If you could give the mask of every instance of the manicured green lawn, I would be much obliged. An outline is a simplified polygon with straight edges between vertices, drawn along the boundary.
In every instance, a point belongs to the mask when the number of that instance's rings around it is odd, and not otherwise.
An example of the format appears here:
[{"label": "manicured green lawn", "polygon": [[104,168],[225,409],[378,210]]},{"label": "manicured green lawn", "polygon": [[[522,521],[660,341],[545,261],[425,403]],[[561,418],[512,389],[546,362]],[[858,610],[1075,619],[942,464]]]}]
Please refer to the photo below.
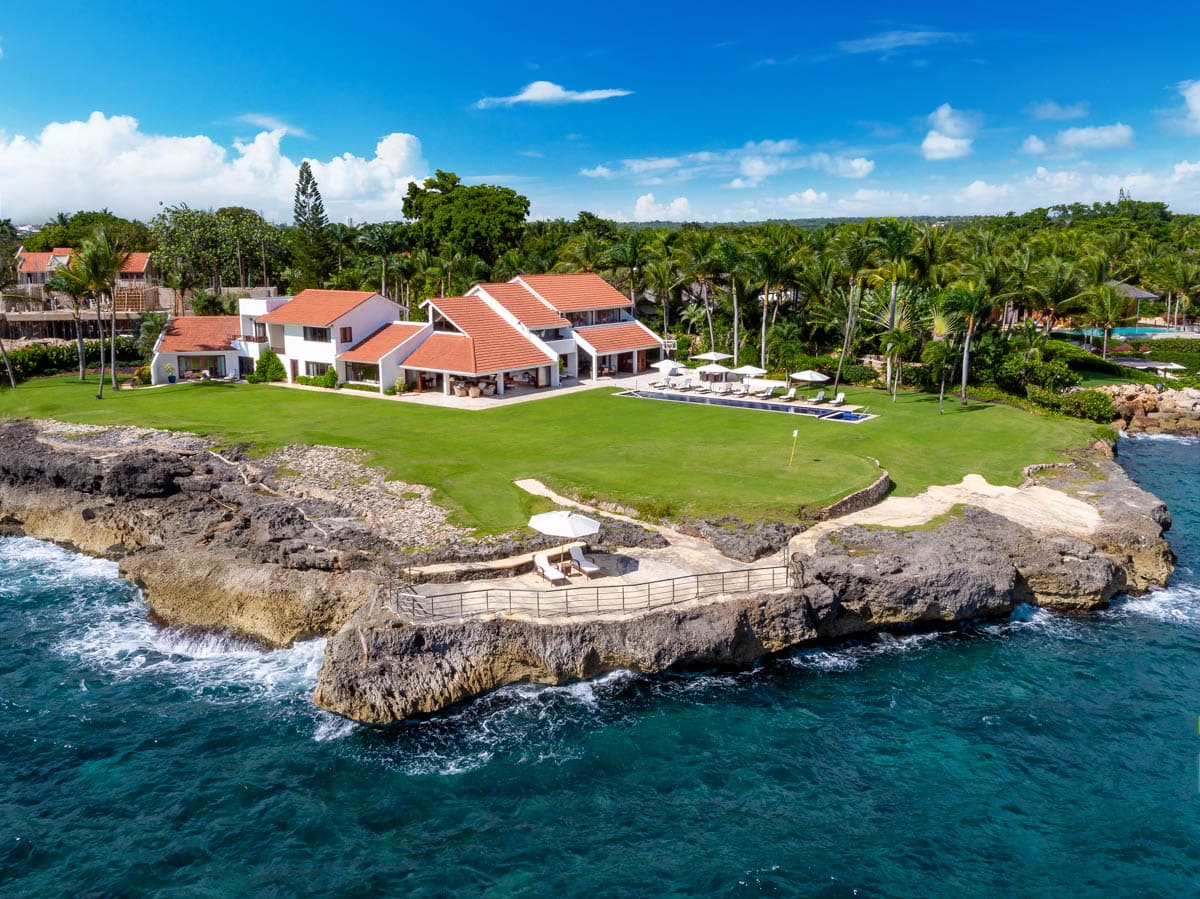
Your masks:
[{"label": "manicured green lawn", "polygon": [[[934,483],[956,482],[970,471],[995,482],[1017,484],[1022,465],[1059,459],[1062,450],[1087,442],[1092,425],[1042,418],[1012,408],[974,404],[964,408],[947,398],[946,415],[939,415],[936,397],[905,393],[895,405],[882,391],[850,388],[847,401],[868,406],[881,417],[858,424],[818,421],[802,416],[628,398],[600,389],[481,411],[424,407],[403,400],[386,402],[350,394],[321,394],[269,386],[196,384],[106,394],[104,401],[95,400],[95,380],[83,385],[68,377],[30,381],[0,393],[0,416],[41,417],[88,423],[130,424],[199,432],[223,443],[247,442],[260,453],[288,443],[328,444],[364,449],[396,479],[431,485],[460,521],[494,533],[523,523],[542,504],[511,484],[515,478],[539,478],[558,491],[629,504],[650,515],[734,515],[744,518],[792,519],[800,506],[821,506],[869,483],[876,475],[875,458],[889,471],[899,494],[911,495]],[[788,468],[793,429],[800,431],[794,464]]]}]

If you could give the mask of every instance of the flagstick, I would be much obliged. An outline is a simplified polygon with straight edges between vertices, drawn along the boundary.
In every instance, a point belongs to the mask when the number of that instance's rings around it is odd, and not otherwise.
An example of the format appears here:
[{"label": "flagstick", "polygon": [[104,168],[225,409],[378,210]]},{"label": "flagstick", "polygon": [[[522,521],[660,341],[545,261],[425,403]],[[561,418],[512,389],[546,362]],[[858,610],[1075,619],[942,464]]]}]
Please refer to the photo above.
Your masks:
[{"label": "flagstick", "polygon": [[788,468],[792,467],[798,439],[798,429],[793,430],[793,443],[789,459]]}]

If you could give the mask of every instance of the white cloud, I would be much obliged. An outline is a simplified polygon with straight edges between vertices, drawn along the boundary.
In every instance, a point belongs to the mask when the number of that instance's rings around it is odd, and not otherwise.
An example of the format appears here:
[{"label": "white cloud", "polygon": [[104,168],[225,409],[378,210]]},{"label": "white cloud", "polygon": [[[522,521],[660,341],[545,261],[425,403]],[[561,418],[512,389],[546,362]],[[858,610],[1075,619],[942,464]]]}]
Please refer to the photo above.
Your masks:
[{"label": "white cloud", "polygon": [[1058,146],[1067,151],[1074,151],[1126,147],[1132,142],[1134,130],[1129,126],[1119,122],[1111,125],[1071,128],[1059,132],[1056,139]]},{"label": "white cloud", "polygon": [[877,53],[887,55],[901,49],[926,46],[942,43],[956,43],[964,41],[966,37],[954,33],[924,30],[890,30],[861,39],[841,41],[836,45],[843,53],[854,54]]},{"label": "white cloud", "polygon": [[[205,135],[183,136],[152,135],[142,131],[134,117],[93,112],[87,120],[50,123],[35,137],[0,135],[0,216],[36,221],[61,209],[109,208],[120,214],[144,218],[156,213],[160,204],[186,203],[204,208],[237,205],[258,209],[275,221],[289,221],[299,159],[293,160],[281,152],[284,129],[262,131],[249,141],[235,141],[232,152]],[[309,160],[331,219],[370,219],[399,218],[408,183],[423,178],[428,171],[419,139],[412,134],[392,133],[379,140],[371,158],[347,152],[328,160]]]},{"label": "white cloud", "polygon": [[678,197],[666,204],[658,204],[653,193],[647,193],[636,199],[633,215],[633,219],[640,222],[649,221],[675,221],[691,219],[692,213],[688,199],[684,197]]},{"label": "white cloud", "polygon": [[311,138],[311,134],[303,129],[288,123],[273,115],[257,113],[246,113],[237,117],[237,121],[267,131],[283,131],[286,135],[306,138]]},{"label": "white cloud", "polygon": [[825,153],[818,153],[808,157],[808,164],[812,167],[841,178],[856,179],[864,178],[872,173],[875,167],[874,161],[864,157],[847,158],[843,156],[833,157]]},{"label": "white cloud", "polygon": [[1200,134],[1200,80],[1180,82],[1177,86],[1184,101],[1184,107],[1176,122],[1187,132],[1193,134]]},{"label": "white cloud", "polygon": [[962,158],[971,154],[973,141],[979,126],[979,117],[976,113],[955,109],[948,103],[944,103],[927,117],[932,127],[923,140],[921,146],[922,153],[927,160],[938,161]]},{"label": "white cloud", "polygon": [[1044,154],[1047,150],[1047,144],[1040,137],[1030,134],[1023,142],[1021,146],[1022,152],[1031,155],[1039,155]]},{"label": "white cloud", "polygon": [[578,91],[565,89],[560,85],[547,81],[536,81],[527,85],[515,95],[504,97],[484,97],[475,104],[476,108],[510,107],[519,104],[556,105],[560,104],[592,102],[630,95],[632,91],[621,89],[605,89]]},{"label": "white cloud", "polygon": [[1049,120],[1062,121],[1085,117],[1089,114],[1090,108],[1089,104],[1085,101],[1068,104],[1061,104],[1053,100],[1048,99],[1029,105],[1025,111],[1033,118],[1039,120]]},{"label": "white cloud", "polygon": [[590,178],[597,178],[610,179],[615,177],[615,171],[603,165],[599,165],[592,168],[584,168],[579,171],[579,174]]}]

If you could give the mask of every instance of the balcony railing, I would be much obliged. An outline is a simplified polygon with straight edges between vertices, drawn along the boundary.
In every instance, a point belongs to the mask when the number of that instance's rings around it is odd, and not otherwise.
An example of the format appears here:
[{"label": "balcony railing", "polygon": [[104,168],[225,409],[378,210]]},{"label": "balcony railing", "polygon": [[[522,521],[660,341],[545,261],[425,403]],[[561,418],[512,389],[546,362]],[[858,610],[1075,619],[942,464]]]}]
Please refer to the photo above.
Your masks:
[{"label": "balcony railing", "polygon": [[267,343],[269,339],[266,335],[242,335],[240,339],[244,342],[249,343]]}]

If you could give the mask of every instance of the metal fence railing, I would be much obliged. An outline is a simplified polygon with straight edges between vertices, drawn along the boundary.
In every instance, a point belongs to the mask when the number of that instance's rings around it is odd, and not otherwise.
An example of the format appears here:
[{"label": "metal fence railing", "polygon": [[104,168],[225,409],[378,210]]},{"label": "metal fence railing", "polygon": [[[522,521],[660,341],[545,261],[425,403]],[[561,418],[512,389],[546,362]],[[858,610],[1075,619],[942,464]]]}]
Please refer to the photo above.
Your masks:
[{"label": "metal fence railing", "polygon": [[691,575],[637,584],[584,585],[545,590],[490,588],[422,596],[409,586],[390,590],[385,602],[393,612],[417,622],[430,621],[460,620],[497,614],[511,614],[540,618],[563,618],[636,615],[710,597],[783,589],[791,586],[791,572],[785,565]]}]

